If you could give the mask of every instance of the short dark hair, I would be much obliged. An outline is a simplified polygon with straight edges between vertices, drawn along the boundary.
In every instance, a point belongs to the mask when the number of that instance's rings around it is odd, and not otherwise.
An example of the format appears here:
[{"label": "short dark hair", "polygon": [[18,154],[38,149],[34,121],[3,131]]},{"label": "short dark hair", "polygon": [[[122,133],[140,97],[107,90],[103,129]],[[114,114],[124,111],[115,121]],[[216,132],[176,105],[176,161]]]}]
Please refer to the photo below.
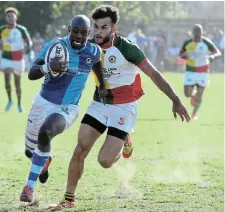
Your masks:
[{"label": "short dark hair", "polygon": [[112,21],[113,24],[117,24],[120,18],[120,17],[119,13],[118,8],[115,7],[110,5],[102,5],[96,8],[92,11],[91,15],[94,20],[102,18],[110,17]]},{"label": "short dark hair", "polygon": [[18,17],[18,13],[19,13],[17,9],[13,7],[9,7],[5,9],[4,13],[5,15],[10,12],[12,12],[16,14]]}]

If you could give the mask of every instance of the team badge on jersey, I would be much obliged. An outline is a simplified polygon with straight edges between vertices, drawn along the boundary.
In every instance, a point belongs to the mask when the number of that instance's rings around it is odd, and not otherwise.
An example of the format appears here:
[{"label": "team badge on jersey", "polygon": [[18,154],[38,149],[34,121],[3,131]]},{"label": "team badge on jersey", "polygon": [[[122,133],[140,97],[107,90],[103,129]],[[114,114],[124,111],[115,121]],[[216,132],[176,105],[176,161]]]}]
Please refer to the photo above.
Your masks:
[{"label": "team badge on jersey", "polygon": [[111,63],[115,63],[116,61],[116,57],[114,56],[110,56],[109,59],[110,64]]},{"label": "team badge on jersey", "polygon": [[86,61],[87,64],[91,64],[92,62],[91,58],[87,58]]}]

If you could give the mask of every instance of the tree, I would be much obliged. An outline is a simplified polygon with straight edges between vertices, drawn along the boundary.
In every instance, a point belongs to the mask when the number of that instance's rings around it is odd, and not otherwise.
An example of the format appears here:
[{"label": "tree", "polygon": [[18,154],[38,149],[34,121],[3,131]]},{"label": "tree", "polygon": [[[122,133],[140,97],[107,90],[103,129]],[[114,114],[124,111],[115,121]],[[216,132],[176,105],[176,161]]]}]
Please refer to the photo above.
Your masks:
[{"label": "tree", "polygon": [[[26,26],[29,32],[33,33],[37,31],[41,33],[41,34],[45,33],[46,27],[48,23],[50,24],[53,20],[53,14],[52,16],[53,11],[52,8],[53,2],[35,2],[24,1],[20,2],[1,2],[1,6],[0,11],[1,14],[5,14],[4,13],[5,8],[10,7],[15,7],[18,9],[19,13],[19,18],[18,22],[23,25]],[[2,15],[0,22],[2,24],[4,24],[4,16]]]}]

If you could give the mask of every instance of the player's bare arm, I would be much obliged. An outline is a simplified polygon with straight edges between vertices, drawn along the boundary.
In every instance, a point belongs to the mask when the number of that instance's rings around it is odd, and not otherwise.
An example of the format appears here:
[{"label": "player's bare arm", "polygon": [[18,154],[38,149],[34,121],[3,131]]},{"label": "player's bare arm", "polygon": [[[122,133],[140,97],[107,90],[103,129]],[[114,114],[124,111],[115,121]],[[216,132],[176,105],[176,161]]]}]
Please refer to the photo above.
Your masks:
[{"label": "player's bare arm", "polygon": [[28,39],[25,44],[25,51],[26,53],[30,53],[31,49],[32,51],[33,44],[31,39]]},{"label": "player's bare arm", "polygon": [[215,49],[210,53],[209,58],[211,61],[217,57],[221,56],[221,53],[219,49],[215,46],[214,47]]},{"label": "player's bare arm", "polygon": [[156,84],[158,88],[166,94],[173,102],[173,109],[172,109],[175,118],[177,117],[176,113],[178,113],[182,120],[183,122],[184,120],[184,119],[188,122],[190,121],[190,117],[185,107],[171,86],[167,81],[155,67],[148,61],[141,67],[141,69],[146,75],[150,77],[152,81]]},{"label": "player's bare arm", "polygon": [[42,73],[41,68],[41,66],[45,64],[44,60],[39,58],[37,58],[34,62],[28,74],[28,78],[31,80],[36,80],[41,78],[46,74]]},{"label": "player's bare arm", "polygon": [[187,51],[186,50],[186,43],[184,43],[180,51],[179,52],[179,56],[183,59],[188,59],[189,57],[189,55]]},{"label": "player's bare arm", "polygon": [[102,102],[105,103],[106,92],[105,81],[104,82],[103,68],[102,63],[103,62],[99,61],[93,66],[93,70],[98,80],[100,85],[99,86],[99,96]]},{"label": "player's bare arm", "polygon": [[66,68],[67,70],[67,62],[63,62],[61,61],[57,58],[53,58],[50,62],[50,63],[45,64],[44,60],[39,58],[37,58],[34,62],[32,66],[28,75],[28,78],[31,80],[36,80],[41,78],[46,74],[51,71],[58,72],[56,73],[61,73],[65,71]]}]

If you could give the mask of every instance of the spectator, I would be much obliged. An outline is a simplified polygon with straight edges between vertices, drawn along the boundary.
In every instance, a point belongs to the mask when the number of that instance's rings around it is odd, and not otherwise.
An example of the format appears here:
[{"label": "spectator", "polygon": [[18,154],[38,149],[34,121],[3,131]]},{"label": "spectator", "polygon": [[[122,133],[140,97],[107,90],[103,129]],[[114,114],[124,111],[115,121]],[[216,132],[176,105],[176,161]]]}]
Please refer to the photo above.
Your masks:
[{"label": "spectator", "polygon": [[141,29],[138,29],[136,35],[136,42],[139,47],[142,51],[146,53],[146,50],[148,38],[146,35],[145,36]]},{"label": "spectator", "polygon": [[36,59],[39,55],[44,46],[45,42],[43,38],[41,37],[39,32],[36,32],[33,38],[32,37],[33,45],[33,50],[35,53],[35,57]]}]

